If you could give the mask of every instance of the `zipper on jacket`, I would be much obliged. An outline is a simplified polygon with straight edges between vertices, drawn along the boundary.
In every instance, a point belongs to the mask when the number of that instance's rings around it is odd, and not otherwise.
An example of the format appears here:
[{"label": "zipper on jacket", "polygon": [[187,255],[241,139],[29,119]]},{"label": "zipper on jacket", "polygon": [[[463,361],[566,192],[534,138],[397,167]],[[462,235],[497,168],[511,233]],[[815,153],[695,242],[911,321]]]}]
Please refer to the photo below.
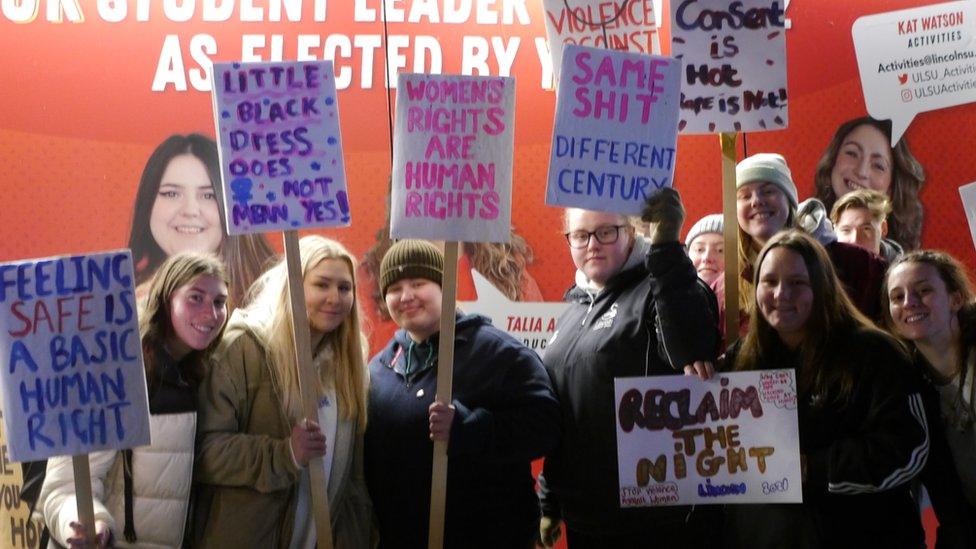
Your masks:
[{"label": "zipper on jacket", "polygon": [[589,298],[589,302],[586,314],[584,316],[581,321],[581,327],[585,326],[588,317],[591,312],[596,299],[596,295],[591,293],[588,289],[583,289]]}]

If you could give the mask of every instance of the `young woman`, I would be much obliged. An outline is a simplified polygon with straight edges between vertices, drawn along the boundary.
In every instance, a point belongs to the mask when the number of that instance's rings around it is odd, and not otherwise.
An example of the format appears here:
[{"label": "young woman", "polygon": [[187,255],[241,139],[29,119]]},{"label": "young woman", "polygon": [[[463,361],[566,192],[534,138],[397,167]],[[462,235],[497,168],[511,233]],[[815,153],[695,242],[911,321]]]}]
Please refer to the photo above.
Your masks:
[{"label": "young woman", "polygon": [[838,198],[856,189],[866,188],[885,193],[891,200],[892,212],[888,219],[888,239],[898,242],[906,251],[919,248],[924,210],[918,195],[925,180],[924,169],[911,153],[907,140],[904,136],[893,148],[890,143],[891,121],[879,121],[867,116],[847,121],[840,125],[817,165],[814,182],[817,196],[824,204],[829,213]]},{"label": "young woman", "polygon": [[938,396],[941,421],[965,495],[971,505],[976,506],[976,391],[973,380],[976,369],[976,305],[971,284],[962,265],[946,253],[935,251],[916,251],[905,255],[893,264],[887,276],[883,297],[886,326],[910,345],[916,363]]},{"label": "young woman", "polygon": [[443,546],[462,548],[529,548],[534,545],[540,507],[534,489],[530,463],[555,447],[558,441],[559,406],[538,355],[479,315],[456,314],[452,402],[435,401],[442,298],[443,253],[429,241],[401,240],[389,248],[380,264],[380,288],[393,320],[400,328],[370,364],[369,428],[366,435],[366,468],[370,494],[375,506],[381,549],[427,547],[434,440],[446,442],[449,459]]},{"label": "young woman", "polygon": [[725,268],[724,243],[724,224],[722,214],[710,214],[698,220],[691,228],[685,239],[686,250],[699,277],[714,290],[723,276]]},{"label": "young woman", "polygon": [[558,330],[547,346],[544,361],[562,409],[562,442],[544,463],[543,517],[540,523],[540,538],[549,547],[558,535],[561,520],[566,522],[569,548],[647,547],[650,539],[655,546],[698,547],[708,538],[701,507],[693,513],[691,507],[620,508],[614,423],[613,378],[683,373],[709,378],[719,342],[715,298],[697,275],[678,238],[685,213],[677,192],[666,188],[645,203],[644,220],[653,224],[650,240],[638,236],[628,218],[619,214],[569,208],[565,215],[567,247],[576,266],[575,284],[567,293],[568,308],[557,321]]},{"label": "young woman", "polygon": [[[95,530],[99,546],[177,547],[183,543],[192,476],[196,425],[196,388],[212,352],[220,340],[227,315],[227,278],[223,264],[213,256],[182,252],[164,261],[150,285],[138,318],[148,387],[152,444],[131,450],[91,453],[90,463],[95,504]],[[72,547],[85,547],[84,533],[77,519],[71,457],[57,457],[49,460],[39,505],[53,542]]]},{"label": "young woman", "polygon": [[299,242],[310,341],[297,342],[311,347],[318,378],[311,381],[319,398],[318,418],[307,419],[302,410],[295,356],[295,344],[286,267],[283,261],[264,274],[250,291],[248,305],[233,314],[224,338],[215,355],[215,363],[200,388],[200,419],[196,479],[202,483],[195,525],[196,543],[202,547],[230,547],[301,548],[316,546],[307,464],[313,458],[324,457],[334,541],[337,547],[366,547],[370,510],[362,474],[362,438],[365,425],[367,378],[364,362],[365,340],[362,334],[354,273],[355,259],[340,243],[318,236],[306,236]]},{"label": "young woman", "polygon": [[[739,298],[741,325],[743,330],[754,290],[752,282],[758,252],[776,232],[799,225],[797,210],[797,191],[785,159],[779,154],[761,153],[742,160],[736,167],[737,183],[736,207],[738,226],[738,251],[741,273],[739,284]],[[880,318],[880,304],[879,295],[886,266],[884,260],[853,245],[838,242],[832,232],[822,230],[825,224],[816,222],[809,229],[826,249],[837,273],[849,295],[859,310],[872,319]],[[826,211],[820,211],[820,221],[826,219]],[[815,201],[806,201],[815,207],[820,205]]]},{"label": "young woman", "polygon": [[796,369],[803,496],[803,504],[729,506],[726,510],[726,543],[733,547],[924,547],[924,534],[916,506],[909,489],[910,482],[921,470],[928,456],[929,440],[921,399],[912,382],[910,362],[896,341],[877,329],[856,309],[840,286],[831,262],[822,246],[804,232],[793,230],[781,232],[769,240],[757,257],[752,309],[748,334],[726,354],[726,365],[737,371],[788,368]]},{"label": "young woman", "polygon": [[227,263],[231,284],[231,307],[240,303],[244,292],[264,270],[275,254],[261,235],[225,236],[223,229],[223,205],[219,195],[220,171],[216,143],[208,137],[199,134],[171,135],[158,146],[147,161],[137,190],[128,247],[132,250],[138,285],[150,279],[160,264],[170,255],[184,251],[195,251],[218,254]]}]

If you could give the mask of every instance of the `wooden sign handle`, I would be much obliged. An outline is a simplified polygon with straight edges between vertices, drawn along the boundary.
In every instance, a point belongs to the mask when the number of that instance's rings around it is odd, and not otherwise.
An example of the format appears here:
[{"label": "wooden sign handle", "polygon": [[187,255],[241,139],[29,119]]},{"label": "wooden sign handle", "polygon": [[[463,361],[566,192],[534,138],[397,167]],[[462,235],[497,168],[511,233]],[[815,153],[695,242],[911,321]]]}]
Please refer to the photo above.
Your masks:
[{"label": "wooden sign handle", "polygon": [[729,346],[738,339],[739,323],[739,285],[740,267],[738,263],[738,223],[736,215],[736,133],[720,133],[720,139],[722,154],[722,187],[724,224],[725,290],[725,345]]},{"label": "wooden sign handle", "polygon": [[[288,278],[289,293],[291,304],[299,387],[301,395],[304,416],[308,420],[318,422],[318,411],[317,376],[313,368],[310,343],[311,339],[305,302],[303,280],[297,231],[284,231],[284,240]],[[308,468],[318,549],[333,549],[330,514],[323,458],[319,457],[309,461]],[[334,440],[326,443],[333,444]]]},{"label": "wooden sign handle", "polygon": [[88,454],[72,455],[72,461],[75,489],[78,520],[84,529],[86,539],[90,547],[95,547],[95,536],[96,536],[90,465]]},{"label": "wooden sign handle", "polygon": [[[452,397],[453,369],[455,334],[455,328],[458,250],[459,242],[445,242],[444,265],[442,280],[442,302],[439,338],[437,383],[435,400],[442,403],[450,404]],[[435,441],[433,447],[433,456],[428,549],[440,549],[443,545],[445,518],[448,460],[447,453],[447,442]]]}]

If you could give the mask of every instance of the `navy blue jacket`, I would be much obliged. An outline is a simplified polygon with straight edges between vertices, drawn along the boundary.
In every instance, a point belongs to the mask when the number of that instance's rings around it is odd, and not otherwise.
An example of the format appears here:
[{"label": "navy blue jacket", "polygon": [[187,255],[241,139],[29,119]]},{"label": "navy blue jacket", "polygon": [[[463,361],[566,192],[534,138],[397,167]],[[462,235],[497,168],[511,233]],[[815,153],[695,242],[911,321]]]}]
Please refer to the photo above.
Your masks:
[{"label": "navy blue jacket", "polygon": [[[528,547],[538,527],[539,510],[530,463],[555,447],[559,434],[559,406],[539,357],[512,337],[492,326],[485,316],[458,315],[456,327],[452,403],[456,408],[448,449],[448,476],[445,547]],[[381,547],[427,547],[433,445],[429,437],[428,408],[433,401],[436,389],[438,336],[414,344],[403,330],[398,330],[393,339],[369,364],[370,378],[369,420],[365,439],[365,467],[367,483],[379,524]]]}]

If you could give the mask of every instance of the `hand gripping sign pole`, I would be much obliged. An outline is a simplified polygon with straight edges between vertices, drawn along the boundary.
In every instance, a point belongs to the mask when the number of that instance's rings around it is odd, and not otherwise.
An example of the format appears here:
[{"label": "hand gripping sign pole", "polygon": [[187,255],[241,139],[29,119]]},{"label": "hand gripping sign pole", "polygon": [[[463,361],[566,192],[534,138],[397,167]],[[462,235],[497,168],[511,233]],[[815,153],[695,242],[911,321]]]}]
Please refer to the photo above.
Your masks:
[{"label": "hand gripping sign pole", "polygon": [[[297,230],[303,228],[348,226],[351,221],[343,161],[337,99],[332,62],[216,63],[213,72],[214,112],[218,137],[227,233],[233,235],[283,231],[297,370],[304,421],[318,421],[319,403],[317,375],[313,367],[310,331],[305,303],[303,279]],[[324,458],[310,459],[308,467],[317,546],[321,549],[333,549]],[[279,150],[258,146],[258,135],[277,135],[303,143],[304,151],[299,155],[289,156],[286,170]],[[294,102],[311,106],[299,115],[283,117],[269,124],[262,112],[282,113]]]},{"label": "hand gripping sign pole", "polygon": [[[437,383],[435,401],[449,405],[452,398],[453,368],[455,332],[456,285],[459,242],[454,241],[445,243],[444,271],[442,277],[442,302],[440,324]],[[445,520],[448,458],[447,457],[447,442],[435,440],[433,454],[428,549],[437,549],[443,546],[443,540]]]},{"label": "hand gripping sign pole", "polygon": [[[310,343],[311,338],[306,307],[297,231],[284,231],[284,240],[289,292],[294,330],[294,341],[303,414],[306,420],[318,421],[317,375],[313,367]],[[333,549],[330,513],[323,457],[310,459],[308,466],[318,549]],[[333,440],[326,443],[332,444]]]}]

